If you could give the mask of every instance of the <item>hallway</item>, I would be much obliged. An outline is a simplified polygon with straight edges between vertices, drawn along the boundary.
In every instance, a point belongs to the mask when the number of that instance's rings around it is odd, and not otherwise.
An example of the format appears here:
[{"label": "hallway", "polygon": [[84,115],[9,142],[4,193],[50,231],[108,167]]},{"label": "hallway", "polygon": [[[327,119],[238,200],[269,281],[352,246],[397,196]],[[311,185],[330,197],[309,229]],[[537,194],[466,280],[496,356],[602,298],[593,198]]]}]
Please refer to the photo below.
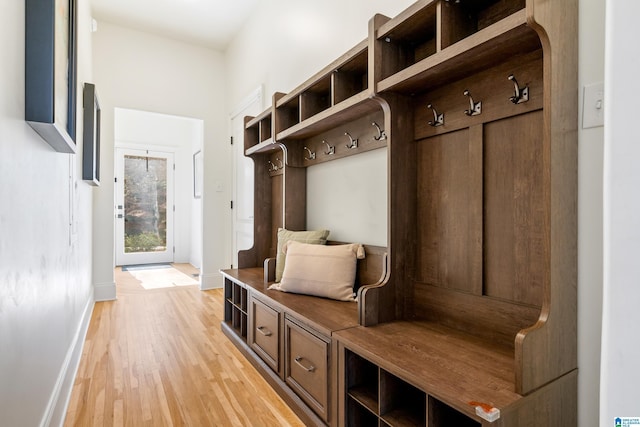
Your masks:
[{"label": "hallway", "polygon": [[[301,426],[300,421],[221,332],[222,290],[200,291],[196,285],[145,288],[131,273],[116,267],[115,275],[118,295],[117,301],[96,303],[68,409],[65,426],[232,426]],[[188,276],[198,272],[189,264],[173,264],[176,268]]]}]

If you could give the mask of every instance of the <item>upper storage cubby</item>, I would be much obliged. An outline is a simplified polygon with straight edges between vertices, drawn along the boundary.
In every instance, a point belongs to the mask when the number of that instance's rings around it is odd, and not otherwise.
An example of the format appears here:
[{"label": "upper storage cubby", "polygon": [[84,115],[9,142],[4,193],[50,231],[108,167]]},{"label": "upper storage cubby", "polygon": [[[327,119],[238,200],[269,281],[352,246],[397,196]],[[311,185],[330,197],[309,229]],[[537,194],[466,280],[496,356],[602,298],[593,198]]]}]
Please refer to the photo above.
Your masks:
[{"label": "upper storage cubby", "polygon": [[333,96],[332,105],[338,104],[368,89],[368,50],[364,49],[356,54],[331,74],[332,78],[332,82]]},{"label": "upper storage cubby", "polygon": [[515,55],[540,49],[540,41],[534,30],[528,26],[524,0],[427,0],[418,2],[392,20],[377,18],[374,30],[374,48],[382,59],[376,74],[376,92],[394,91],[411,94],[431,89],[474,74]]},{"label": "upper storage cubby", "polygon": [[444,49],[469,36],[492,25],[509,16],[525,8],[525,0],[445,0],[441,6],[441,44]]},{"label": "upper storage cubby", "polygon": [[[322,78],[317,82],[299,95],[299,120],[303,121],[331,107],[331,75]],[[295,115],[290,116],[295,118]]]},{"label": "upper storage cubby", "polygon": [[248,117],[245,120],[245,129],[244,144],[245,154],[249,155],[260,152],[270,151],[278,148],[274,143],[275,141],[272,132],[272,109],[270,108],[254,118]]},{"label": "upper storage cubby", "polygon": [[376,45],[381,49],[384,60],[380,62],[382,80],[436,53],[437,49],[437,3],[432,0],[418,2],[394,19],[385,24],[376,31],[376,39],[381,42]]},{"label": "upper storage cubby", "polygon": [[368,40],[364,40],[352,49],[288,94],[278,98],[275,103],[275,137],[278,142],[288,139],[304,139],[340,125],[379,109],[379,104],[370,99],[368,81]]}]

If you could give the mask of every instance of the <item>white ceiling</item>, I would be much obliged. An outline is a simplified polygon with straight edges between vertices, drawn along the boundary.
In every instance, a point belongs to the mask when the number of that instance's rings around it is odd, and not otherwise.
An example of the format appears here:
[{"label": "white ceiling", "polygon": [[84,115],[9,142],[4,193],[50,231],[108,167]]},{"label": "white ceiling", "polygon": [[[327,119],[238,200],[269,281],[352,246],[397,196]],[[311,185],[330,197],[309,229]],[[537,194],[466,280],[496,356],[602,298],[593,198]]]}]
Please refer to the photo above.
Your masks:
[{"label": "white ceiling", "polygon": [[91,0],[93,18],[99,22],[104,21],[189,42],[200,44],[213,48],[223,50],[250,15],[257,0]]}]

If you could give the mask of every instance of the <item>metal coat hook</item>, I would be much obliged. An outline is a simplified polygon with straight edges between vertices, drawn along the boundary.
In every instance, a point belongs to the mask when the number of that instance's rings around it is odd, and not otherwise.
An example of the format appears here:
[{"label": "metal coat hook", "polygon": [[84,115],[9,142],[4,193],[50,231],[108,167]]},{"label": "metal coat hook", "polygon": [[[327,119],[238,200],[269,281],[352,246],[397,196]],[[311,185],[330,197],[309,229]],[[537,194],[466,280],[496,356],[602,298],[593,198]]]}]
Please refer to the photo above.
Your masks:
[{"label": "metal coat hook", "polygon": [[315,160],[316,158],[316,153],[311,151],[308,147],[304,146],[303,149],[307,151],[309,154],[309,156],[307,158],[305,155],[304,159],[309,161],[311,160]]},{"label": "metal coat hook", "polygon": [[384,130],[381,129],[379,125],[375,122],[373,122],[372,125],[375,126],[378,132],[378,135],[374,137],[374,140],[378,141],[387,139],[387,137]]},{"label": "metal coat hook", "polygon": [[508,80],[512,81],[514,85],[514,95],[509,98],[512,103],[517,104],[523,103],[529,100],[529,86],[520,87],[514,75],[512,74],[508,76]]},{"label": "metal coat hook", "polygon": [[267,163],[269,164],[268,172],[274,172],[278,170],[278,167],[270,160],[269,159]]},{"label": "metal coat hook", "polygon": [[464,113],[468,116],[473,116],[480,115],[482,111],[482,103],[481,101],[475,102],[471,96],[470,91],[466,90],[462,93],[469,98],[470,107],[469,110],[465,110]]},{"label": "metal coat hook", "polygon": [[433,121],[429,121],[428,124],[433,127],[442,126],[444,123],[444,113],[440,113],[439,115],[435,108],[433,108],[432,104],[428,104],[427,107],[428,108],[432,110],[434,116],[434,120]]},{"label": "metal coat hook", "polygon": [[328,144],[324,139],[321,143],[327,146],[327,151],[324,152],[325,155],[334,155],[335,153],[335,146],[332,146]]},{"label": "metal coat hook", "polygon": [[345,135],[349,137],[350,141],[350,143],[346,145],[346,148],[353,149],[357,148],[358,146],[358,139],[353,139],[353,137],[347,132],[345,132]]}]

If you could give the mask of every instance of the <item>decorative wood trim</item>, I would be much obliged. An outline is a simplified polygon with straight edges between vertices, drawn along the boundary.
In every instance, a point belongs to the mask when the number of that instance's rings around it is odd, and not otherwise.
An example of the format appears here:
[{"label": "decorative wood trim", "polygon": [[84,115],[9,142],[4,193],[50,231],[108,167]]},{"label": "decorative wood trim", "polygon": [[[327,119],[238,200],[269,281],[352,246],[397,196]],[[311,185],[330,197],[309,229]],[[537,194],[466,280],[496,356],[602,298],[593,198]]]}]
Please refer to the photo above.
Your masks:
[{"label": "decorative wood trim", "polygon": [[545,100],[544,117],[546,134],[545,139],[544,160],[547,172],[545,186],[545,196],[550,206],[548,224],[549,275],[545,289],[542,312],[537,323],[530,328],[522,330],[516,338],[516,390],[523,394],[529,393],[538,387],[577,367],[577,156],[578,102],[577,84],[578,56],[577,28],[578,24],[578,1],[570,0],[560,5],[542,0],[528,0],[527,5],[527,21],[540,35],[546,57],[544,67],[544,94]]}]

